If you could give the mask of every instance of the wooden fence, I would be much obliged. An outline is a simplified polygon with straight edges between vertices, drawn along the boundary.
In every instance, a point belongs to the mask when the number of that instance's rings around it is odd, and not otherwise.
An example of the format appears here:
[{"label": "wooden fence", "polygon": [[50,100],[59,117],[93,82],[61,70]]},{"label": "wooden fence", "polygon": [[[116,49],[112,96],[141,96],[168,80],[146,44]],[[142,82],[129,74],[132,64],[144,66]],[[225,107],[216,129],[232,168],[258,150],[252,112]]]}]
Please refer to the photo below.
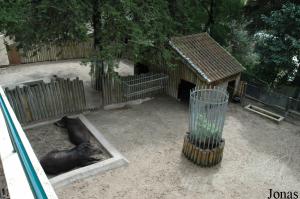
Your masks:
[{"label": "wooden fence", "polygon": [[68,80],[62,79],[53,80],[49,83],[44,83],[44,82],[22,87],[17,86],[16,88],[12,89],[5,88],[5,92],[7,97],[19,121],[23,124],[27,124],[36,121],[44,120],[61,116],[72,113],[78,113],[84,111],[86,108],[86,102],[84,89],[83,82],[77,78],[73,80],[67,79]]},{"label": "wooden fence", "polygon": [[21,50],[17,50],[14,44],[9,47],[8,54],[10,64],[19,64],[39,62],[48,61],[52,61],[72,59],[88,58],[91,53],[93,48],[93,44],[91,40],[89,40],[85,42],[70,42],[66,43],[63,45],[48,45],[40,48],[39,50],[35,51],[30,51],[24,52]]}]

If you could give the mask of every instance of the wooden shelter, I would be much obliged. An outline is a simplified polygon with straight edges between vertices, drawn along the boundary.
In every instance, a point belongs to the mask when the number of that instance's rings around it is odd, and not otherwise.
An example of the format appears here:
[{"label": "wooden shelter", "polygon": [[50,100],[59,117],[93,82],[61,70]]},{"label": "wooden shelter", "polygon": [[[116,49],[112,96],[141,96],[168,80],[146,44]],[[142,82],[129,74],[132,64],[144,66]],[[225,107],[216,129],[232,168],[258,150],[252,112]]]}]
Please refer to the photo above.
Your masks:
[{"label": "wooden shelter", "polygon": [[[118,78],[118,80],[109,75],[104,77],[96,76],[95,81],[102,89],[103,103],[104,106],[122,103],[155,95],[163,92],[170,96],[183,101],[189,102],[190,90],[196,87],[207,86],[211,85],[226,88],[230,88],[228,92],[232,95],[239,90],[240,76],[244,68],[240,63],[212,38],[206,33],[171,38],[169,42],[170,46],[178,55],[180,59],[174,58],[175,68],[168,67],[166,64],[152,65],[146,62],[139,65],[147,68],[140,74],[138,73],[132,76]],[[141,69],[136,66],[135,69]]]},{"label": "wooden shelter", "polygon": [[150,71],[164,73],[170,77],[166,89],[166,93],[171,96],[182,100],[187,101],[189,97],[189,92],[193,87],[206,85],[219,86],[226,88],[230,88],[231,94],[237,92],[240,80],[241,71],[245,70],[243,66],[227,51],[219,44],[207,33],[202,33],[191,35],[171,38],[169,42],[170,46],[174,49],[181,58],[180,61],[175,61],[177,66],[174,70],[163,65],[159,66],[150,66]]}]

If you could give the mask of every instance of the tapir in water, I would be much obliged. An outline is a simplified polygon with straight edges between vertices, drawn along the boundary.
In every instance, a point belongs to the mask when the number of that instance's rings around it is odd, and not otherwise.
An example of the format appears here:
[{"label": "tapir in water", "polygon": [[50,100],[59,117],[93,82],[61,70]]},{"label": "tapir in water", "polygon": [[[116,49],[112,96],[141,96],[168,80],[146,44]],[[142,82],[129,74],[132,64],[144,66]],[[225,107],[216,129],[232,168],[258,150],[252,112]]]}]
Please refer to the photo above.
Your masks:
[{"label": "tapir in water", "polygon": [[68,131],[69,138],[72,143],[76,145],[79,145],[83,143],[91,141],[90,140],[89,131],[79,118],[69,118],[65,116],[60,120],[56,122],[55,121],[55,125],[60,126],[58,127],[66,128]]},{"label": "tapir in water", "polygon": [[40,162],[44,170],[47,174],[58,174],[62,172],[68,171],[76,167],[83,166],[85,166],[99,160],[99,159],[92,158],[91,156],[94,152],[94,150],[89,143],[83,143],[69,150],[64,150],[60,151],[56,150],[50,152],[43,157],[41,158]]}]

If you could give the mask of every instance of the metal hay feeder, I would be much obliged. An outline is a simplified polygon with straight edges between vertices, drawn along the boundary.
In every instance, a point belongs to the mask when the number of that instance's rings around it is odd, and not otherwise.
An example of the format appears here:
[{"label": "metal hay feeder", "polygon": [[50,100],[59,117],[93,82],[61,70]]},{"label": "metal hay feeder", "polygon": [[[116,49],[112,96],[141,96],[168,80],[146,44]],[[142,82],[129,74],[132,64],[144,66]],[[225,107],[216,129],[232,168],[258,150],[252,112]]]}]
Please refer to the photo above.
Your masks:
[{"label": "metal hay feeder", "polygon": [[192,90],[190,94],[189,124],[189,131],[184,139],[183,152],[188,159],[201,166],[213,166],[219,163],[222,159],[222,157],[225,141],[222,137],[223,128],[225,119],[225,115],[228,103],[229,96],[226,90],[223,88],[213,87],[215,88],[205,88]]}]

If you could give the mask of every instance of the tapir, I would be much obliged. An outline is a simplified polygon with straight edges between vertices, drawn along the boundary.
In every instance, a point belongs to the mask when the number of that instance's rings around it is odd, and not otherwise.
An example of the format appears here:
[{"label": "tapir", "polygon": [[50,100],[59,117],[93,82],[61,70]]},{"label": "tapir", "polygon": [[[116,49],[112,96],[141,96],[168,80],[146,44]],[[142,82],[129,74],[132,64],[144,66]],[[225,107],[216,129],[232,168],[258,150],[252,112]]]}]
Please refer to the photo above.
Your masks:
[{"label": "tapir", "polygon": [[86,127],[81,121],[80,119],[76,118],[69,118],[65,116],[62,119],[56,122],[55,121],[55,125],[60,126],[58,127],[66,128],[68,131],[69,138],[71,142],[75,145],[79,145],[83,143],[91,141],[90,140],[89,131]]},{"label": "tapir", "polygon": [[76,167],[83,166],[87,165],[99,160],[90,156],[94,153],[94,150],[89,143],[83,143],[69,150],[60,150],[62,151],[55,150],[50,152],[40,159],[40,162],[44,170],[47,174],[58,174],[62,172],[68,171]]}]

